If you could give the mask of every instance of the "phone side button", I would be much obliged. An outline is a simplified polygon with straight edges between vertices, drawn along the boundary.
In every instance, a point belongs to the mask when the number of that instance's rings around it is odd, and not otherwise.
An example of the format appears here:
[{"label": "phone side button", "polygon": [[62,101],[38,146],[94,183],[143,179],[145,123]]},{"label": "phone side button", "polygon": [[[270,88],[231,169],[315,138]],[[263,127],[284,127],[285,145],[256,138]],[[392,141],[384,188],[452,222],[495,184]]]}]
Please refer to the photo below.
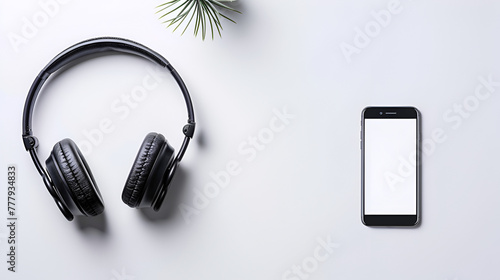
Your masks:
[{"label": "phone side button", "polygon": [[362,141],[360,139],[360,150],[362,150]]}]

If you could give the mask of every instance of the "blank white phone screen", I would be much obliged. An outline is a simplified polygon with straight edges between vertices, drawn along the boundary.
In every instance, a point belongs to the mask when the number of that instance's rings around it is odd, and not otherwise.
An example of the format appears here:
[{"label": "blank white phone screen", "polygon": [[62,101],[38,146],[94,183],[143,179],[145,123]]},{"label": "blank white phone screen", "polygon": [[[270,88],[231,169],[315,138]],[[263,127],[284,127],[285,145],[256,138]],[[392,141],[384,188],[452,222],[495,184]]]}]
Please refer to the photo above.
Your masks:
[{"label": "blank white phone screen", "polygon": [[364,165],[365,195],[365,215],[416,215],[417,180],[416,163],[417,150],[416,119],[391,119],[365,119],[364,149],[365,155]]}]

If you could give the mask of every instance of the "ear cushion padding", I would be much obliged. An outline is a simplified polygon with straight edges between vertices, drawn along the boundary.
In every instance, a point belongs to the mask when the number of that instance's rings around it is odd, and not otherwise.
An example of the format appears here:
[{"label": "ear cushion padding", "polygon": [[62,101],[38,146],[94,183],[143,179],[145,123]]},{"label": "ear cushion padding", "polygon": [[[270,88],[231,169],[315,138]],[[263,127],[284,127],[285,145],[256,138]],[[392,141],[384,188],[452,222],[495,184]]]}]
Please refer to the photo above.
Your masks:
[{"label": "ear cushion padding", "polygon": [[[90,216],[98,215],[104,211],[104,205],[100,194],[92,174],[84,158],[76,144],[70,139],[65,139],[55,144],[51,155],[58,166],[60,171],[60,175],[68,187],[72,197],[77,205],[85,215]],[[55,186],[58,188],[65,187],[63,186]]]},{"label": "ear cushion padding", "polygon": [[168,145],[163,135],[156,133],[149,133],[146,137],[141,146],[132,167],[126,182],[122,195],[122,199],[124,203],[131,207],[137,207],[140,203],[144,195],[147,186],[146,185],[154,165],[163,146]]}]

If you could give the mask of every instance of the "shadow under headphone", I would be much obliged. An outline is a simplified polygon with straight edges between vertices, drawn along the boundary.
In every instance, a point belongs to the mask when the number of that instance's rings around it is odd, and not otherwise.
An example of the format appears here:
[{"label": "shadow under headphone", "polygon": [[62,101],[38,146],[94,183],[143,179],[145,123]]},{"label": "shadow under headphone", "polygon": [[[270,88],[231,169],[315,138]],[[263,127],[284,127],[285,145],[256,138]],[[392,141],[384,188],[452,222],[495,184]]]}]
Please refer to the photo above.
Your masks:
[{"label": "shadow under headphone", "polygon": [[22,125],[24,146],[29,153],[50,194],[67,220],[72,221],[75,215],[94,216],[104,212],[104,204],[99,190],[89,167],[77,145],[70,139],[65,139],[55,144],[50,156],[46,161],[46,172],[43,167],[37,154],[38,139],[33,135],[32,126],[32,116],[37,97],[42,87],[51,74],[71,63],[97,53],[110,52],[127,53],[136,55],[147,59],[170,71],[180,88],[184,97],[188,115],[188,123],[182,128],[185,136],[179,152],[175,155],[174,150],[168,143],[163,135],[156,133],[148,133],[140,148],[126,182],[122,195],[123,202],[132,208],[143,208],[152,207],[156,212],[160,208],[177,167],[183,156],[194,133],[195,127],[194,111],[189,93],[182,79],[176,71],[164,57],[143,45],[126,39],[105,37],[93,39],[81,42],[70,47],[59,54],[48,63],[41,71],[33,83],[28,93],[24,108]]}]

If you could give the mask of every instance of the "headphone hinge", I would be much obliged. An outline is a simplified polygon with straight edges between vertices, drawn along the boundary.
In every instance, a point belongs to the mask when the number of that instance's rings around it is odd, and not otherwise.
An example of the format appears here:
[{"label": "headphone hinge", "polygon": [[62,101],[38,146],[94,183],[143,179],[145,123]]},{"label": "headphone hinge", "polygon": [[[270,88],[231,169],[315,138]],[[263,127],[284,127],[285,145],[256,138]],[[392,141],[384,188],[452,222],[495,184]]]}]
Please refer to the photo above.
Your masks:
[{"label": "headphone hinge", "polygon": [[191,122],[187,124],[183,127],[183,132],[186,137],[192,138],[194,134],[195,128],[195,123],[193,122]]},{"label": "headphone hinge", "polygon": [[23,140],[24,146],[27,151],[36,149],[38,146],[38,139],[35,137],[31,135],[23,135]]}]

